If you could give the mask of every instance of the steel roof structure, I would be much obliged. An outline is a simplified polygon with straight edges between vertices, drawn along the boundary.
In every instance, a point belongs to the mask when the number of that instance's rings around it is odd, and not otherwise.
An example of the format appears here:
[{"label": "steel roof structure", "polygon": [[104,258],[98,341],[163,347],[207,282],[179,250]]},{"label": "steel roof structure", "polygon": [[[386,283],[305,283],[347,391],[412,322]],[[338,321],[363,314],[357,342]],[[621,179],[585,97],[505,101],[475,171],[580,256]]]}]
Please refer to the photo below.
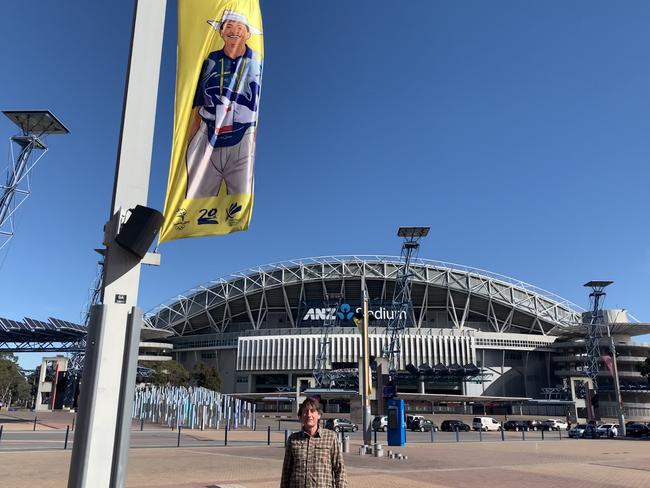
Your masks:
[{"label": "steel roof structure", "polygon": [[[47,322],[42,321],[31,318],[24,318],[23,322],[0,317],[0,352],[84,352],[87,327],[82,325],[55,318],[49,318]],[[168,330],[154,329],[145,325],[141,328],[140,337],[142,341],[164,340],[172,333]]]},{"label": "steel roof structure", "polygon": [[[366,282],[371,299],[391,300],[400,264],[399,256],[330,256],[300,259],[257,267],[200,285],[157,307],[147,314],[146,321],[150,326],[171,330],[178,336],[201,334],[221,334],[251,330],[261,330],[270,313],[283,314],[289,329],[297,328],[299,304],[311,300],[323,300],[327,294],[342,293],[348,301],[361,300],[361,278]],[[471,328],[476,320],[489,324],[491,332],[515,332],[548,335],[555,335],[582,322],[582,308],[556,295],[524,282],[491,272],[455,264],[423,259],[413,261],[412,322],[416,328],[431,327],[434,312],[446,312],[455,328]]]},{"label": "steel roof structure", "polygon": [[[600,326],[604,329],[602,333],[606,336],[606,332],[605,327],[609,325],[612,336],[636,336],[650,334],[650,323],[632,322],[612,322],[614,323],[603,324]],[[588,332],[588,325],[581,324],[569,329],[559,331],[558,335],[568,339],[584,338]]]},{"label": "steel roof structure", "polygon": [[21,322],[0,317],[0,351],[7,352],[44,352],[48,351],[67,352],[80,352],[84,350],[87,331],[86,327],[81,325],[54,318],[50,318],[45,322],[30,318],[26,318]]}]

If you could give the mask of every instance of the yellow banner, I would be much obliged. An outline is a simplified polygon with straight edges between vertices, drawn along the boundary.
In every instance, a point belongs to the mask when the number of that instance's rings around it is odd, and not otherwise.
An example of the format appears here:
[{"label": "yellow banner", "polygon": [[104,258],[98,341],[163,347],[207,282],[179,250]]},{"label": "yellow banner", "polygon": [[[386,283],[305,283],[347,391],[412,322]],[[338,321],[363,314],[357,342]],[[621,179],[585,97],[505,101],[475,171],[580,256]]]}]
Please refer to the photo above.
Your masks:
[{"label": "yellow banner", "polygon": [[258,0],[178,0],[178,51],[174,127],[171,162],[160,242],[183,238],[226,234],[247,229],[251,219],[253,203],[253,181],[255,146],[262,73],[263,51],[262,22]]}]

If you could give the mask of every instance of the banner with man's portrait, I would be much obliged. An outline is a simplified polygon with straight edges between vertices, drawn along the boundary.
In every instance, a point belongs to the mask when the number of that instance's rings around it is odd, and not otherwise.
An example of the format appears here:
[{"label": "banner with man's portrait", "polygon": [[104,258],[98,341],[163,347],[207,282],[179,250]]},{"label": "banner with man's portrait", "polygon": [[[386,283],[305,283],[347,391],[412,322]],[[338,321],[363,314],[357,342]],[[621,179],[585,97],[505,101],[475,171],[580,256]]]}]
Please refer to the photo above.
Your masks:
[{"label": "banner with man's portrait", "polygon": [[252,215],[255,146],[262,73],[263,53],[262,21],[258,0],[178,0],[178,50],[174,126],[171,164],[164,210],[164,221],[160,236],[160,242],[183,238],[226,234],[247,229]]}]

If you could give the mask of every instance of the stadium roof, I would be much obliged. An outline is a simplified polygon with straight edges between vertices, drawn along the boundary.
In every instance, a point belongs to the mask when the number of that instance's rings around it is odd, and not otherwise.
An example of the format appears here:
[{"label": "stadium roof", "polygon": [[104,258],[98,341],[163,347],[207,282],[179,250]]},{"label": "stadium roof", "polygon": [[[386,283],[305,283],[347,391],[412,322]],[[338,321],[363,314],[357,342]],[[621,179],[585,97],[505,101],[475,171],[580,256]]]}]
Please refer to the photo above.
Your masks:
[{"label": "stadium roof", "polygon": [[[372,298],[391,299],[395,281],[401,264],[399,256],[357,256],[330,256],[300,259],[257,267],[200,285],[164,303],[147,313],[146,320],[151,326],[172,330],[179,336],[216,333],[239,332],[247,329],[258,330],[264,327],[269,313],[285,314],[287,327],[298,327],[297,309],[300,302],[322,300],[330,294],[343,293],[348,301],[360,301],[362,295],[360,285],[363,277]],[[471,317],[479,317],[490,325],[495,332],[517,332],[558,335],[561,330],[568,329],[582,322],[582,308],[554,294],[519,280],[476,268],[437,261],[418,259],[412,263],[414,321],[418,327],[427,322],[426,315],[434,310],[446,311],[457,328],[470,327]]]},{"label": "stadium roof", "polygon": [[[602,326],[602,335],[607,336],[606,326],[610,326],[610,333],[614,336],[630,336],[632,337],[641,335],[650,334],[650,323],[630,322],[614,322]],[[588,325],[584,324],[580,324],[570,328],[561,329],[556,332],[563,338],[571,339],[572,338],[584,338],[588,333]]]}]

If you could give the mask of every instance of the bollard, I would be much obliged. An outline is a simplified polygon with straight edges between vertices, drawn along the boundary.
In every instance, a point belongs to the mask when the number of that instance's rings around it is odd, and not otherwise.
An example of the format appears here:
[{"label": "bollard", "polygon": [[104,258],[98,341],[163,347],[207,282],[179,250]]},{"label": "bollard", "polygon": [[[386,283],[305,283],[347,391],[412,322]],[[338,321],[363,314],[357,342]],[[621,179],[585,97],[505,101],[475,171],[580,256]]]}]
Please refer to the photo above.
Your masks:
[{"label": "bollard", "polygon": [[525,441],[525,430],[522,430],[522,441]]},{"label": "bollard", "polygon": [[278,429],[276,430],[280,431],[281,430],[280,426],[281,428],[281,420],[278,420]]},{"label": "bollard", "polygon": [[505,441],[505,433],[504,435],[505,429],[501,428],[501,435],[502,441]]},{"label": "bollard", "polygon": [[559,428],[558,430],[559,436],[560,441],[562,438],[561,432],[561,428]]},{"label": "bollard", "polygon": [[375,428],[374,433],[374,442],[376,445],[377,441],[377,431]]},{"label": "bollard", "polygon": [[226,423],[224,431],[224,446],[227,446],[228,444],[228,432],[229,428],[228,427],[228,423]]},{"label": "bollard", "polygon": [[288,439],[290,434],[289,435],[289,431],[285,429],[284,438],[284,446],[286,447],[288,443]]},{"label": "bollard", "polygon": [[456,442],[459,442],[459,430],[457,427],[455,431],[456,438]]},{"label": "bollard", "polygon": [[3,428],[4,426],[2,425],[0,425],[0,442],[2,438]]},{"label": "bollard", "polygon": [[350,436],[344,436],[343,447],[343,453],[349,453],[350,451]]},{"label": "bollard", "polygon": [[541,437],[543,441],[544,439],[544,430],[542,427],[541,432]]},{"label": "bollard", "polygon": [[482,442],[482,429],[479,429],[479,441]]},{"label": "bollard", "polygon": [[434,441],[434,429],[432,428],[430,432],[431,442],[432,444]]},{"label": "bollard", "polygon": [[271,427],[269,424],[267,432],[267,445],[270,446],[271,444]]},{"label": "bollard", "polygon": [[383,457],[384,455],[384,451],[381,444],[379,444],[375,443],[372,447],[372,455],[375,457]]},{"label": "bollard", "polygon": [[74,431],[75,427],[76,415],[74,415],[72,421],[72,426],[71,430]]},{"label": "bollard", "polygon": [[177,447],[180,447],[181,433],[182,427],[180,424],[178,427],[177,445]]},{"label": "bollard", "polygon": [[37,417],[37,416],[34,417],[33,430],[34,432],[36,429]]},{"label": "bollard", "polygon": [[140,431],[143,431],[144,423],[144,418],[139,419],[141,420],[140,425]]},{"label": "bollard", "polygon": [[67,424],[66,431],[64,445],[64,450],[67,450],[68,440],[70,428],[69,424],[68,426]]}]

